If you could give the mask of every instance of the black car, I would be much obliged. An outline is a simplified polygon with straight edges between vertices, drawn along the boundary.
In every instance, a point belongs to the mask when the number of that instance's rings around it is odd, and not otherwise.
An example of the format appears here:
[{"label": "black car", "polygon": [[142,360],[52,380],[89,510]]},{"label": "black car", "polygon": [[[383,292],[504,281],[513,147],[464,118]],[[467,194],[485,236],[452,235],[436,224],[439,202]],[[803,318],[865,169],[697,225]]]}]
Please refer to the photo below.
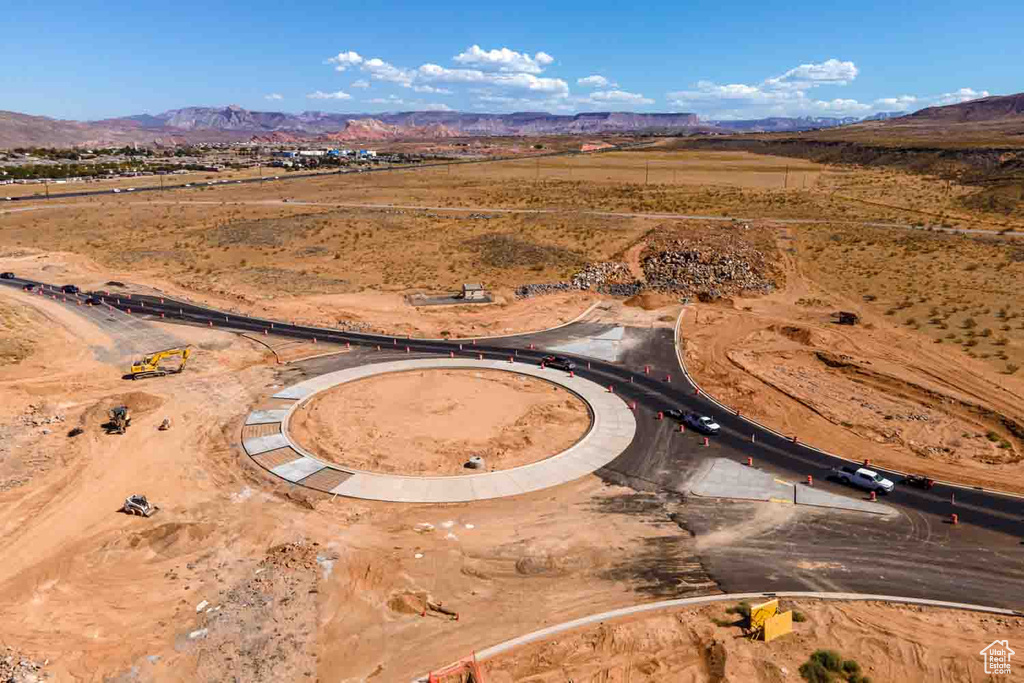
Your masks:
[{"label": "black car", "polygon": [[104,303],[101,298],[93,296],[90,297],[85,300],[85,305],[91,305],[98,306]]},{"label": "black car", "polygon": [[16,275],[12,272],[3,272],[1,273],[0,274],[0,279],[14,279]]},{"label": "black car", "polygon": [[670,418],[680,421],[682,421],[684,414],[682,410],[674,408],[670,408],[663,411],[663,416]]},{"label": "black car", "polygon": [[80,290],[77,286],[69,284],[68,285],[64,285],[61,289],[62,292],[66,294],[78,294]]},{"label": "black car", "polygon": [[24,286],[24,291],[34,291],[36,287],[36,284],[31,283]]},{"label": "black car", "polygon": [[567,358],[558,356],[552,356],[547,356],[543,358],[543,362],[546,366],[567,371],[575,370],[576,366],[574,362]]}]

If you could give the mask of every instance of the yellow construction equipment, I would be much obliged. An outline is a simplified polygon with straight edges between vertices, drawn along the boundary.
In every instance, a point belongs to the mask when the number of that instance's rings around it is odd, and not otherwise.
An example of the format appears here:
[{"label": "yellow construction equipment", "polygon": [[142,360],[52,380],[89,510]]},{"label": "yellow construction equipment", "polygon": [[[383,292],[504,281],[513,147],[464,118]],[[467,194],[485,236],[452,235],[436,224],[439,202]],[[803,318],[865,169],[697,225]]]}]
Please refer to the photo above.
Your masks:
[{"label": "yellow construction equipment", "polygon": [[[192,346],[183,348],[175,348],[163,350],[144,357],[138,362],[133,362],[130,373],[131,379],[160,376],[179,373],[183,371],[192,352]],[[182,362],[176,367],[162,367],[160,362],[173,357],[180,357]]]}]

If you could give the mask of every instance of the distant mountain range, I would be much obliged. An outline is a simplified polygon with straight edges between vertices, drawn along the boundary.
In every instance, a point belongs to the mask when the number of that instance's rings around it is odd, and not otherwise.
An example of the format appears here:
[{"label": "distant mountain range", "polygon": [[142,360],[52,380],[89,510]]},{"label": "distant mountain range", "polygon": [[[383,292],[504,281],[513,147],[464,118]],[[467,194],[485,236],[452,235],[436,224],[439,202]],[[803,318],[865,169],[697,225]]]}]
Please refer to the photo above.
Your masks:
[{"label": "distant mountain range", "polygon": [[304,141],[376,141],[392,139],[440,139],[459,136],[510,136],[656,133],[667,134],[715,134],[765,132],[791,132],[833,128],[865,121],[887,121],[900,117],[954,122],[987,120],[991,118],[1024,116],[1024,94],[1002,97],[993,97],[945,107],[932,107],[906,116],[904,112],[880,112],[864,118],[796,117],[773,117],[753,120],[701,121],[696,114],[608,112],[555,115],[542,112],[523,112],[508,114],[487,114],[441,111],[419,111],[377,114],[341,114],[309,111],[298,114],[250,111],[237,106],[217,107],[188,107],[153,115],[145,114],[88,122],[67,121],[0,111],[0,148],[27,146],[92,146],[136,143],[170,145],[187,143],[249,141],[286,143]]}]

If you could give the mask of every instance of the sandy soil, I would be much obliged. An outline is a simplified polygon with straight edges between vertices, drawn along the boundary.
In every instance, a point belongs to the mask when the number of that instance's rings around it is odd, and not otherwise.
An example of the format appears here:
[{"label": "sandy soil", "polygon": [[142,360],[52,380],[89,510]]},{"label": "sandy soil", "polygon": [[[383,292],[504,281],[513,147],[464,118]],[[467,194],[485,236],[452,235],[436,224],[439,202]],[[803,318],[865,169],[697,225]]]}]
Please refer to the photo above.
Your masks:
[{"label": "sandy soil", "polygon": [[[241,455],[237,438],[246,412],[293,378],[290,367],[276,365],[266,348],[232,333],[166,326],[197,346],[196,354],[183,374],[128,384],[120,378],[130,355],[116,329],[106,333],[61,304],[0,288],[0,300],[25,320],[18,333],[39,340],[22,361],[0,366],[0,424],[12,435],[10,456],[0,461],[0,479],[11,485],[0,491],[0,544],[12,550],[0,566],[0,644],[44,666],[40,672],[57,680],[219,680],[276,681],[308,678],[330,680],[406,680],[486,642],[499,642],[545,623],[630,604],[643,595],[676,596],[715,590],[693,555],[692,539],[667,518],[632,514],[634,493],[587,477],[550,492],[446,508],[376,504],[327,496],[283,485]],[[106,406],[122,401],[134,407],[133,425],[123,437],[103,434]],[[153,518],[128,517],[115,511],[130,493],[144,493],[163,509]],[[460,612],[457,623],[431,609],[421,616],[428,599]],[[72,425],[86,430],[76,438],[65,436]],[[170,431],[156,429],[166,416],[173,422]]]},{"label": "sandy soil", "polygon": [[419,475],[452,475],[477,473],[462,466],[473,455],[484,457],[488,471],[507,469],[535,462],[563,451],[581,438],[590,427],[590,416],[585,404],[571,393],[543,380],[499,371],[435,370],[398,373],[341,385],[314,397],[296,411],[289,423],[289,430],[301,446],[338,464],[369,471]]},{"label": "sandy soil", "polygon": [[[808,620],[794,624],[794,633],[766,643],[741,637],[741,627],[730,625],[740,618],[725,611],[733,602],[683,611],[667,612],[604,623],[522,648],[483,663],[488,682],[501,683],[527,680],[538,683],[572,680],[578,683],[664,681],[695,683],[735,681],[766,683],[800,680],[799,668],[817,649],[829,649],[859,663],[862,673],[875,682],[891,681],[965,683],[987,680],[979,651],[995,639],[1024,640],[1024,619],[878,603],[784,600],[780,608],[800,611]],[[1014,666],[1015,672],[998,680],[1024,680],[1022,668]]]},{"label": "sandy soil", "polygon": [[[713,305],[696,305],[686,314],[681,328],[687,365],[699,383],[717,398],[768,425],[830,451],[903,471],[924,473],[937,478],[1024,493],[1024,401],[1024,386],[1019,378],[998,373],[980,359],[973,359],[946,345],[929,344],[918,331],[899,327],[842,289],[842,280],[807,276],[803,259],[787,254],[787,287],[772,296]],[[852,327],[834,325],[830,314],[839,309],[859,312],[862,324]]]}]

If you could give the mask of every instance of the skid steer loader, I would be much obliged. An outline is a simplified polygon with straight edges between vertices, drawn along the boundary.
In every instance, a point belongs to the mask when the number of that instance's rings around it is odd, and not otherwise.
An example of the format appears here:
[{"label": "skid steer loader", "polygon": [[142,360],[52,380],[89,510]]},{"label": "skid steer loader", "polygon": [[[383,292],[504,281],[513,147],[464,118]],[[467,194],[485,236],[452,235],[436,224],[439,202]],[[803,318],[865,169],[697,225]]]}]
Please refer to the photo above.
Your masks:
[{"label": "skid steer loader", "polygon": [[109,421],[106,425],[107,433],[124,434],[131,423],[130,409],[126,406],[119,406],[108,410]]},{"label": "skid steer loader", "polygon": [[127,514],[149,517],[156,513],[160,508],[150,503],[144,495],[131,495],[126,499],[121,511]]}]

